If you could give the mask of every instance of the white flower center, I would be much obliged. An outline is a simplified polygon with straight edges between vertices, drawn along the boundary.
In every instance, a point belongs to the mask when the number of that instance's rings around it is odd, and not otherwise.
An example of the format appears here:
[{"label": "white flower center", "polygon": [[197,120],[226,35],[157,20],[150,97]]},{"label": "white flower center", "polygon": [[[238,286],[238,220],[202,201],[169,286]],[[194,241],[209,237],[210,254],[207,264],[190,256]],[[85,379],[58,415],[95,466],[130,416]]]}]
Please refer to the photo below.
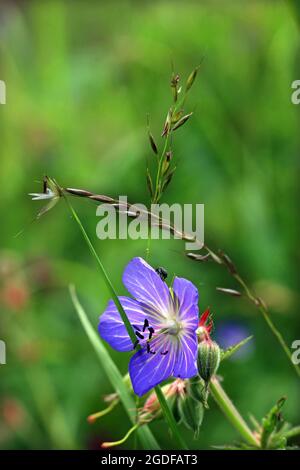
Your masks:
[{"label": "white flower center", "polygon": [[174,335],[178,335],[180,331],[182,328],[182,324],[179,322],[174,318],[173,319],[169,319],[163,326],[163,330],[164,329],[166,334]]}]

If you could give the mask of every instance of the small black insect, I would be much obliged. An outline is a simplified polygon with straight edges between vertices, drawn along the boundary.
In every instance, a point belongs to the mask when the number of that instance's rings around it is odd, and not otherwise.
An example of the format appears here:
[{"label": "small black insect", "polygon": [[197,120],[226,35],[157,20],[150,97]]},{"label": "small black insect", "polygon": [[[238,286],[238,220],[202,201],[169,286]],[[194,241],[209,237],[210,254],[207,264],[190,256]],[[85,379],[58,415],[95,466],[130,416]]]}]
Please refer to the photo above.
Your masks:
[{"label": "small black insect", "polygon": [[162,267],[158,267],[156,270],[157,273],[163,281],[165,281],[168,275],[167,270]]}]

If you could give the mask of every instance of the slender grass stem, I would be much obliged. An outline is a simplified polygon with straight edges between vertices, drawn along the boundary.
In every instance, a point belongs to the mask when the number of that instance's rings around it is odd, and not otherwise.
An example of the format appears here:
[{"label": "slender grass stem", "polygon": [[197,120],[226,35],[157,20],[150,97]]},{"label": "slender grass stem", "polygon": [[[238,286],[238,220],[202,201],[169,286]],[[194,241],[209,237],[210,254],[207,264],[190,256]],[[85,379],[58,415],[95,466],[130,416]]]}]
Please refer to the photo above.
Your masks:
[{"label": "slender grass stem", "polygon": [[289,359],[295,370],[298,376],[300,377],[300,371],[299,366],[291,361],[291,352],[282,335],[271,320],[269,313],[264,304],[257,299],[240,275],[237,274],[233,276],[243,288],[245,293],[249,300],[253,302],[259,310],[270,329],[280,344],[283,350]]},{"label": "slender grass stem", "polygon": [[[169,128],[166,135],[164,146],[158,161],[158,167],[156,176],[155,189],[154,196],[152,202],[154,204],[158,203],[160,199],[161,195],[160,180],[163,162],[168,148],[171,132],[172,134],[172,129]],[[185,93],[180,100],[176,102],[172,110],[172,116],[176,113],[178,109],[183,106],[186,99],[186,93]]]},{"label": "slender grass stem", "polygon": [[128,333],[131,340],[134,344],[136,340],[136,336],[127,316],[127,315],[123,308],[116,292],[102,263],[91,241],[80,220],[77,214],[66,196],[64,195],[65,200],[67,203],[68,207],[79,227],[89,248],[97,263],[110,293],[116,305],[120,315]]},{"label": "slender grass stem", "polygon": [[169,142],[170,132],[168,132],[166,136],[164,146],[160,157],[159,160],[156,178],[155,188],[155,192],[152,203],[155,204],[159,202],[160,197],[159,184],[162,166],[163,160],[165,156],[168,146]]},{"label": "slender grass stem", "polygon": [[[97,263],[108,288],[117,307],[120,315],[133,344],[136,342],[136,336],[127,316],[120,302],[116,292],[102,263],[90,239],[77,214],[65,194],[63,196],[74,219],[77,223],[89,248]],[[168,404],[161,390],[160,386],[156,386],[155,391],[166,420],[177,442],[182,448],[187,449],[187,447],[180,433]]]},{"label": "slender grass stem", "polygon": [[210,384],[210,390],[213,397],[215,401],[224,414],[228,420],[233,426],[240,434],[245,440],[248,444],[255,447],[259,447],[259,442],[230,399],[224,390],[219,381],[216,377],[212,377]]}]

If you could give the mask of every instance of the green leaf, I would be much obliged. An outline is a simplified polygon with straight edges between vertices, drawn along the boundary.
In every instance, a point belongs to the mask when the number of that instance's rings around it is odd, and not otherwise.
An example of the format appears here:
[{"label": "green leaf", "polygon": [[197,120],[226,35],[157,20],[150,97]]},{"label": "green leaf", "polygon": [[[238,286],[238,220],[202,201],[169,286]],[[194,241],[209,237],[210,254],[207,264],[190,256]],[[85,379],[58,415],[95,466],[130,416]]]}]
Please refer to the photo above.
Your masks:
[{"label": "green leaf", "polygon": [[[70,286],[70,293],[72,301],[82,325],[94,349],[111,384],[118,394],[130,419],[134,425],[136,421],[135,403],[123,381],[122,376],[116,365],[110,356],[90,322],[86,314],[77,297],[74,286]],[[140,439],[143,445],[144,449],[150,449],[159,450],[160,448],[156,440],[147,425],[144,425],[137,430]]]},{"label": "green leaf", "polygon": [[254,336],[249,336],[238,343],[232,346],[221,352],[221,361],[222,361],[229,358],[243,346],[250,341],[253,337]]},{"label": "green leaf", "polygon": [[[286,397],[282,397],[277,402],[263,419],[262,422],[261,447],[264,449],[268,448],[272,448],[273,444],[276,445],[273,443],[271,438],[273,433],[277,431],[282,418],[281,417],[280,412],[286,400]],[[282,442],[276,444],[281,447]]]}]

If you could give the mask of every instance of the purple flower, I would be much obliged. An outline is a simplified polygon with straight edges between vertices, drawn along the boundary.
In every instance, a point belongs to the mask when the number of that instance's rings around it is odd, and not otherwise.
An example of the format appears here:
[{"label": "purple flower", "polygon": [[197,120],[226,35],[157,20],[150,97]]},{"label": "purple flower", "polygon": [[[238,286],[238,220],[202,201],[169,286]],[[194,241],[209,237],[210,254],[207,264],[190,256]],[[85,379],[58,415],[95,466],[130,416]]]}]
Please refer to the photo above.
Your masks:
[{"label": "purple flower", "polygon": [[141,258],[134,258],[129,262],[123,274],[123,283],[133,298],[122,296],[119,299],[137,336],[136,344],[133,345],[114,302],[110,301],[105,311],[100,318],[99,333],[113,348],[119,351],[131,351],[139,344],[140,348],[130,360],[129,371],[134,391],[137,395],[141,396],[157,385],[171,376],[183,378],[189,378],[197,375],[196,361],[197,349],[197,341],[196,330],[198,326],[198,292],[195,286],[188,280],[176,277],[170,289],[155,270]]}]

